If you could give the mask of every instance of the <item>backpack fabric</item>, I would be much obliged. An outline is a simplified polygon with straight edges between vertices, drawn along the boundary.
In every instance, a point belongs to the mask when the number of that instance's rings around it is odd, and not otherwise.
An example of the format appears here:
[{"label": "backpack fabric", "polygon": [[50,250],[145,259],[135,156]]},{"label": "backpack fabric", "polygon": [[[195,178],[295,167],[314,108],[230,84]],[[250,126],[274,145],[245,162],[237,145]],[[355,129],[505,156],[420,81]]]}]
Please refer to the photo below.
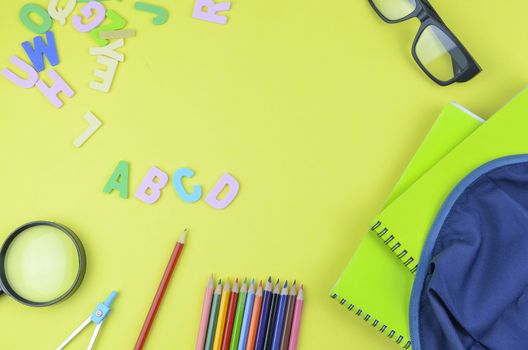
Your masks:
[{"label": "backpack fabric", "polygon": [[507,350],[528,349],[528,155],[516,155],[491,161],[475,170],[457,185],[443,205],[430,231],[423,249],[413,288],[409,311],[412,346],[414,350]]}]

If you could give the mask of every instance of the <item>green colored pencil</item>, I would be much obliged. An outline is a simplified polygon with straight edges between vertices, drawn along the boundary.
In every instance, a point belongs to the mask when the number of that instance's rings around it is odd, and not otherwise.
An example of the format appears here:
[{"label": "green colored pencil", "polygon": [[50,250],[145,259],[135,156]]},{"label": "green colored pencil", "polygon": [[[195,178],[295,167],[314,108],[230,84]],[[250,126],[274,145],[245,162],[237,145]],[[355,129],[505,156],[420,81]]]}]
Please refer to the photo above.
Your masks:
[{"label": "green colored pencil", "polygon": [[247,282],[245,278],[239,293],[237,307],[233,327],[230,345],[229,350],[237,350],[241,329],[247,294]]},{"label": "green colored pencil", "polygon": [[222,291],[222,283],[220,279],[214,292],[208,324],[208,328],[207,332],[205,345],[204,350],[211,350],[213,346],[216,327]]}]

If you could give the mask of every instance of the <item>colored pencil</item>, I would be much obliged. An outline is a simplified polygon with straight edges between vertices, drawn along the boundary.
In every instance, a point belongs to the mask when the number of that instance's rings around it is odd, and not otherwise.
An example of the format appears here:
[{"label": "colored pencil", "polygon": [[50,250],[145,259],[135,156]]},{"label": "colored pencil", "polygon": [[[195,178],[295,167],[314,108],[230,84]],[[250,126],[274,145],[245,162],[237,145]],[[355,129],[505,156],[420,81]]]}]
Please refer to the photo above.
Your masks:
[{"label": "colored pencil", "polygon": [[217,320],[219,312],[220,306],[220,301],[222,293],[222,283],[220,279],[215,290],[212,303],[211,310],[209,317],[207,334],[205,343],[204,350],[212,350],[214,339],[215,332],[217,324]]},{"label": "colored pencil", "polygon": [[266,331],[266,326],[268,319],[270,308],[271,294],[271,277],[269,277],[265,287],[263,297],[260,315],[257,331],[256,338],[255,346],[254,350],[263,350]]},{"label": "colored pencil", "polygon": [[138,338],[134,348],[134,350],[141,350],[145,344],[154,320],[171,278],[184,246],[186,235],[188,231],[186,228],[174,248],[158,288]]},{"label": "colored pencil", "polygon": [[254,280],[252,280],[249,289],[246,300],[240,332],[238,343],[237,347],[232,349],[239,350],[245,350],[247,341],[252,311],[255,298],[255,291]]},{"label": "colored pencil", "polygon": [[238,301],[236,309],[235,317],[233,325],[229,350],[237,350],[237,348],[239,341],[244,312],[245,307],[246,303],[247,293],[247,283],[245,278],[238,297]]},{"label": "colored pencil", "polygon": [[259,285],[255,294],[255,300],[253,305],[253,309],[251,313],[251,319],[248,334],[247,344],[246,345],[245,350],[254,350],[257,336],[257,331],[262,304],[263,296],[262,280]]},{"label": "colored pencil", "polygon": [[230,298],[229,303],[223,335],[221,347],[221,350],[229,350],[229,347],[233,329],[234,320],[236,312],[238,296],[239,295],[238,282],[238,278],[234,284]]},{"label": "colored pencil", "polygon": [[268,321],[266,325],[266,329],[264,345],[264,350],[271,350],[271,344],[273,335],[274,325],[276,317],[279,297],[280,293],[280,282],[278,279],[273,291],[270,303],[270,309],[268,319]]},{"label": "colored pencil", "polygon": [[201,317],[199,330],[197,338],[196,346],[196,350],[203,350],[204,348],[209,316],[211,307],[214,289],[214,283],[213,276],[211,276],[208,282],[205,293],[204,298]]},{"label": "colored pencil", "polygon": [[226,281],[223,289],[220,304],[216,327],[214,340],[212,350],[220,350],[222,342],[222,338],[224,330],[227,310],[229,304],[230,294],[230,284]]},{"label": "colored pencil", "polygon": [[278,303],[276,320],[275,321],[273,333],[271,349],[274,350],[280,350],[281,340],[283,329],[286,309],[288,297],[288,282],[286,281],[281,292]]},{"label": "colored pencil", "polygon": [[300,326],[301,319],[304,300],[304,295],[303,286],[301,285],[299,292],[296,299],[296,303],[293,317],[291,333],[289,345],[289,350],[296,350],[298,341]]},{"label": "colored pencil", "polygon": [[280,350],[288,350],[288,348],[290,337],[291,329],[296,297],[297,293],[296,283],[295,280],[292,286],[288,297],[285,317],[284,326],[281,342]]}]

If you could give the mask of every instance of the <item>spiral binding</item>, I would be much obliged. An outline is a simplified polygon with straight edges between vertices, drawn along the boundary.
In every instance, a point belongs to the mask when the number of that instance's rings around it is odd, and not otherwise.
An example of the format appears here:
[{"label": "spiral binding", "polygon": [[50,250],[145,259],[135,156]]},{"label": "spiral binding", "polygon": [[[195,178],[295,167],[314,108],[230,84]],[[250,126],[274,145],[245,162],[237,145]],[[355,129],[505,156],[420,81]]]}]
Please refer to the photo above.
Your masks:
[{"label": "spiral binding", "polygon": [[[411,341],[404,342],[405,339],[406,338],[400,335],[395,339],[396,331],[391,329],[387,334],[387,337],[394,339],[396,343],[402,345],[404,349],[409,349],[411,346]],[[356,316],[362,317],[365,322],[370,322],[372,318],[372,315],[368,314],[363,315],[363,311],[360,307],[355,312]],[[339,300],[339,304],[346,306],[347,300],[343,298],[339,299],[339,295],[335,293],[331,295],[332,300],[333,299]],[[379,331],[384,334],[389,329],[387,325],[381,323],[381,327],[379,327]],[[371,326],[377,328],[380,324],[380,320],[375,319],[371,322]],[[346,307],[348,311],[353,311],[357,307],[353,304],[350,304]]]},{"label": "spiral binding", "polygon": [[402,248],[402,244],[398,241],[395,241],[395,236],[391,234],[386,235],[389,231],[387,227],[382,227],[382,221],[378,221],[369,229],[374,233],[381,239],[384,244],[388,246],[391,250],[406,267],[410,270],[412,274],[415,274],[417,270],[418,264],[417,260],[411,256],[407,256],[408,251]]}]

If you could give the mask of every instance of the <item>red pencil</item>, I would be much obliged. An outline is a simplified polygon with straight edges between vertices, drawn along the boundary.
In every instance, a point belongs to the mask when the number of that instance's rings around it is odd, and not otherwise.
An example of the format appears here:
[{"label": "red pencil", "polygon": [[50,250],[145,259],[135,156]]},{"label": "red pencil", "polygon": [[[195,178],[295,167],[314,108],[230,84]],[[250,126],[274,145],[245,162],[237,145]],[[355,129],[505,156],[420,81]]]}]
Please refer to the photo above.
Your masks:
[{"label": "red pencil", "polygon": [[232,332],[236,311],[237,306],[238,294],[238,279],[236,279],[233,288],[231,292],[228,309],[227,313],[225,326],[223,335],[223,339],[222,343],[221,350],[229,350]]},{"label": "red pencil", "polygon": [[174,270],[184,246],[187,229],[185,229],[182,235],[176,244],[166,268],[163,276],[148,313],[134,348],[134,350],[141,350],[145,343],[159,307],[171,278]]}]

